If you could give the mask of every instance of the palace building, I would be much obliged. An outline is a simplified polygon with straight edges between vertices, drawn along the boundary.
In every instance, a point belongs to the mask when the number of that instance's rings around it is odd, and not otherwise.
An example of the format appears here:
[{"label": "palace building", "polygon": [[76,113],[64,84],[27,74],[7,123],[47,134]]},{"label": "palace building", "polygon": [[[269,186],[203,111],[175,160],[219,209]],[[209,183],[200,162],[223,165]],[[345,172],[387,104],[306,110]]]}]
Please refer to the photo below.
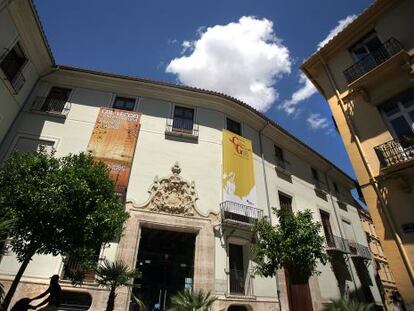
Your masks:
[{"label": "palace building", "polygon": [[[355,186],[355,181],[328,160],[293,136],[274,122],[244,103],[227,95],[186,86],[59,65],[55,63],[32,1],[28,0],[0,1],[0,161],[4,161],[13,151],[33,151],[42,146],[47,150],[54,150],[57,157],[71,153],[88,152],[107,163],[119,194],[129,214],[122,237],[102,247],[97,260],[121,260],[142,272],[142,278],[135,280],[136,288],[121,288],[116,298],[116,310],[137,310],[132,294],[142,299],[150,311],[156,303],[165,311],[169,306],[171,296],[183,289],[203,289],[218,297],[212,310],[244,311],[281,310],[318,310],[331,299],[348,296],[382,305],[380,293],[375,281],[374,266],[367,241],[351,191]],[[295,211],[310,209],[315,220],[321,222],[330,259],[326,265],[318,264],[319,274],[311,277],[308,283],[299,283],[282,270],[273,278],[264,278],[253,274],[255,263],[251,253],[252,234],[251,227],[254,220],[265,216],[276,225],[275,215],[271,213],[272,207],[284,207]],[[25,297],[33,297],[46,288],[51,275],[60,274],[62,290],[62,310],[104,310],[109,291],[96,285],[94,273],[90,273],[81,287],[73,287],[66,273],[77,269],[76,262],[61,256],[35,255],[22,278],[13,301]],[[15,255],[9,250],[0,260],[0,281],[7,290],[19,267]]]},{"label": "palace building", "polygon": [[327,100],[337,127],[348,153],[377,232],[399,291],[409,310],[414,310],[414,214],[413,210],[414,160],[414,38],[412,34],[414,5],[413,0],[377,0],[324,46],[312,55],[302,66],[302,70]]}]

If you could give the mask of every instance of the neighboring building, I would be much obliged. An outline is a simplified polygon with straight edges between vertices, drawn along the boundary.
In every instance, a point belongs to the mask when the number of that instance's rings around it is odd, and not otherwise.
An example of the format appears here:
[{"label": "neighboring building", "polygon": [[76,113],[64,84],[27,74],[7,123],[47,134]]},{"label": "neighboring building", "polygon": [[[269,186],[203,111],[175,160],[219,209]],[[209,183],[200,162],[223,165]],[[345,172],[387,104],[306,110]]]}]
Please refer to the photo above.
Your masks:
[{"label": "neighboring building", "polygon": [[388,264],[388,262],[381,245],[380,240],[376,232],[374,224],[370,215],[368,211],[361,208],[358,211],[362,224],[364,232],[365,232],[371,253],[374,262],[373,263],[376,268],[376,274],[375,278],[377,285],[381,292],[383,298],[384,304],[387,308],[387,310],[392,311],[393,303],[393,298],[397,290],[396,284],[393,276]]},{"label": "neighboring building", "polygon": [[414,37],[412,33],[413,25],[414,0],[377,0],[343,30],[302,64],[302,70],[328,101],[335,122],[349,155],[363,194],[395,279],[399,291],[403,297],[408,309],[414,310],[414,213],[413,209],[414,195],[413,189],[414,171],[414,94],[413,73]]},{"label": "neighboring building", "polygon": [[[76,68],[55,65],[31,0],[0,1],[0,48],[3,52],[0,61],[2,78],[0,91],[3,139],[0,146],[0,160],[4,161],[11,152],[36,150],[40,146],[56,149],[56,157],[87,150],[111,164],[111,173],[117,176],[117,190],[125,200],[126,210],[131,214],[122,237],[99,250],[97,260],[121,260],[142,271],[143,277],[135,281],[138,286],[135,293],[144,300],[150,310],[155,302],[160,302],[163,311],[173,293],[186,288],[210,290],[219,298],[213,310],[319,310],[324,302],[346,295],[353,295],[360,300],[373,301],[381,306],[381,298],[374,280],[374,270],[366,239],[350,190],[355,187],[355,181],[327,160],[251,107],[229,96],[195,88]],[[275,224],[275,216],[270,214],[271,207],[284,207],[294,210],[312,209],[315,220],[322,221],[328,252],[333,256],[328,265],[318,265],[319,275],[311,277],[308,284],[298,283],[280,270],[276,278],[265,278],[253,275],[254,259],[249,251],[252,239],[251,222],[266,215]],[[96,286],[93,273],[88,274],[85,285],[76,289],[66,278],[67,272],[78,269],[75,262],[69,258],[36,255],[24,274],[14,299],[35,296],[48,285],[50,275],[62,275],[63,309],[71,304],[84,305],[84,310],[103,310],[109,292]],[[7,289],[19,266],[13,253],[9,252],[0,261],[0,281]],[[116,310],[134,310],[130,288],[121,288],[116,299]],[[242,179],[232,165],[242,160]]]}]

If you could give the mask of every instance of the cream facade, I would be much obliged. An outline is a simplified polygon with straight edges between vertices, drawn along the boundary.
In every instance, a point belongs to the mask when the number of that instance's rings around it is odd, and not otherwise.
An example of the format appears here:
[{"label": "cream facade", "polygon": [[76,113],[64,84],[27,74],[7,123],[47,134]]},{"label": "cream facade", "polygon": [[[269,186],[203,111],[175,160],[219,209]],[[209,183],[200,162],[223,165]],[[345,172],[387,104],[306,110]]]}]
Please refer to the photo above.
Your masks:
[{"label": "cream facade", "polygon": [[[100,108],[121,108],[141,114],[139,133],[126,195],[125,206],[130,215],[121,238],[101,248],[98,260],[121,260],[145,272],[136,295],[147,295],[150,311],[154,301],[167,305],[175,278],[168,265],[177,263],[174,258],[180,258],[180,287],[209,290],[219,298],[212,310],[320,310],[324,302],[345,295],[354,295],[357,299],[381,304],[381,298],[374,280],[374,272],[367,241],[350,190],[356,185],[353,180],[327,160],[268,119],[242,102],[225,95],[183,86],[69,67],[54,65],[31,2],[26,0],[3,2],[1,14],[6,14],[16,35],[8,41],[1,27],[0,36],[5,46],[20,45],[25,54],[27,66],[35,68],[32,80],[28,78],[17,93],[6,87],[0,93],[16,112],[9,112],[15,119],[4,125],[3,140],[0,146],[0,158],[3,162],[11,152],[35,150],[41,145],[55,150],[58,157],[86,151]],[[297,309],[298,303],[294,284],[283,271],[279,271],[276,278],[263,278],[253,274],[254,262],[250,249],[252,238],[250,222],[256,218],[266,216],[276,224],[271,207],[289,207],[294,211],[312,209],[315,220],[322,221],[327,241],[327,250],[332,256],[328,265],[318,265],[320,275],[311,277],[308,284],[300,284],[309,295],[310,300],[304,309]],[[252,142],[253,166],[256,189],[256,208],[223,201],[222,176],[223,157],[222,137],[225,129],[238,133]],[[85,293],[91,300],[89,310],[104,310],[108,292],[97,286],[92,275],[82,287],[76,288],[64,277],[70,263],[67,258],[36,255],[25,272],[14,299],[35,295],[45,288],[51,275],[60,274],[66,299],[64,303],[70,304],[71,293]],[[0,261],[0,282],[8,286],[16,273],[19,264],[11,251]],[[135,310],[131,298],[131,289],[121,288],[117,297],[116,310]],[[160,276],[150,266],[155,262],[159,263],[168,277],[155,295],[152,291],[157,285],[144,275],[149,270],[155,279]],[[19,110],[12,105],[20,97],[21,103]],[[184,123],[183,113],[192,115]]]},{"label": "cream facade", "polygon": [[370,251],[373,258],[376,269],[376,274],[375,279],[380,290],[383,300],[384,304],[388,310],[393,310],[394,300],[393,298],[398,290],[392,273],[389,266],[388,261],[386,257],[382,248],[380,240],[376,232],[375,226],[370,215],[368,211],[359,208],[358,212],[362,223],[363,229],[367,237],[368,242]]},{"label": "cream facade", "polygon": [[414,309],[414,253],[413,172],[412,139],[414,120],[413,69],[414,39],[411,34],[414,24],[412,17],[414,4],[411,0],[388,1],[377,0],[339,34],[313,55],[302,65],[302,69],[328,101],[332,113],[349,155],[358,180],[399,290],[409,311]]}]

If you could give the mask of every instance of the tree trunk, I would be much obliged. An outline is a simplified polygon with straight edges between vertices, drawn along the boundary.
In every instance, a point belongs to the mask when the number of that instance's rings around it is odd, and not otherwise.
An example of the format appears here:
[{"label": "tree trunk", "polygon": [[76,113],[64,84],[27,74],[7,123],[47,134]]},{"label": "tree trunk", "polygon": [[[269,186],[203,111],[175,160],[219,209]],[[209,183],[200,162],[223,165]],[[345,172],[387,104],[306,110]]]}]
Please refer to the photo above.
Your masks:
[{"label": "tree trunk", "polygon": [[30,255],[23,261],[12,283],[10,288],[7,293],[2,304],[2,310],[7,311],[11,301],[14,295],[21,278],[29,263],[30,262],[33,255]]},{"label": "tree trunk", "polygon": [[115,288],[111,288],[108,299],[107,304],[106,311],[113,311],[114,309],[115,295],[116,297],[115,292]]}]

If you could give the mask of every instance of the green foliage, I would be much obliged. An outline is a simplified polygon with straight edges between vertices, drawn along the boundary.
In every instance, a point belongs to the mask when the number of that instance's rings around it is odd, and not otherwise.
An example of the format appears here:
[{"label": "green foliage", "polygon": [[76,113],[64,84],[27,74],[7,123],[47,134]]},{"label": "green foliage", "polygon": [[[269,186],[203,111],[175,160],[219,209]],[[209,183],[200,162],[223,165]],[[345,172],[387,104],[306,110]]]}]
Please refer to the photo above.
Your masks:
[{"label": "green foliage", "polygon": [[311,210],[300,211],[295,214],[285,208],[279,209],[274,208],[273,211],[280,223],[273,227],[266,218],[262,219],[256,222],[254,228],[256,239],[252,247],[256,262],[255,273],[266,277],[270,276],[274,276],[277,270],[283,267],[301,275],[304,278],[308,278],[313,274],[317,273],[316,267],[319,260],[323,264],[327,263],[328,257],[324,250],[324,239],[320,234],[321,226],[319,222],[314,222]]},{"label": "green foliage", "polygon": [[193,292],[189,290],[184,291],[179,293],[171,298],[171,303],[174,306],[167,311],[206,311],[210,310],[213,304],[217,299],[218,297],[212,296],[210,292],[206,292],[206,293],[201,290],[196,292]]},{"label": "green foliage", "polygon": [[368,304],[360,302],[354,300],[350,300],[346,298],[343,297],[337,300],[331,300],[331,302],[325,305],[323,311],[369,311],[373,310],[374,306],[374,304]]},{"label": "green foliage", "polygon": [[116,296],[116,289],[121,286],[133,286],[133,283],[130,282],[131,280],[140,276],[139,272],[134,269],[130,269],[129,266],[121,261],[111,262],[106,260],[95,269],[98,284],[102,286],[106,287],[110,289],[110,293],[108,298],[106,311],[111,311],[114,309],[114,305]]},{"label": "green foliage", "polygon": [[[82,260],[93,258],[95,252],[102,244],[110,241],[122,232],[123,223],[128,217],[122,204],[113,191],[114,185],[108,174],[108,170],[103,163],[96,163],[91,156],[83,153],[56,158],[43,151],[31,153],[15,153],[8,158],[0,172],[0,219],[9,219],[12,225],[8,233],[11,237],[10,244],[13,251],[17,254],[17,258],[22,264],[23,271],[34,254],[72,255]],[[19,275],[20,269],[16,278],[18,283]],[[7,294],[6,300],[11,299]]]},{"label": "green foliage", "polygon": [[138,278],[140,275],[140,273],[134,269],[130,269],[128,265],[121,261],[111,262],[106,260],[95,269],[95,273],[97,278],[97,283],[102,286],[106,287],[110,289],[113,288],[115,289],[121,286],[133,286],[133,283],[130,283],[131,279]]}]

